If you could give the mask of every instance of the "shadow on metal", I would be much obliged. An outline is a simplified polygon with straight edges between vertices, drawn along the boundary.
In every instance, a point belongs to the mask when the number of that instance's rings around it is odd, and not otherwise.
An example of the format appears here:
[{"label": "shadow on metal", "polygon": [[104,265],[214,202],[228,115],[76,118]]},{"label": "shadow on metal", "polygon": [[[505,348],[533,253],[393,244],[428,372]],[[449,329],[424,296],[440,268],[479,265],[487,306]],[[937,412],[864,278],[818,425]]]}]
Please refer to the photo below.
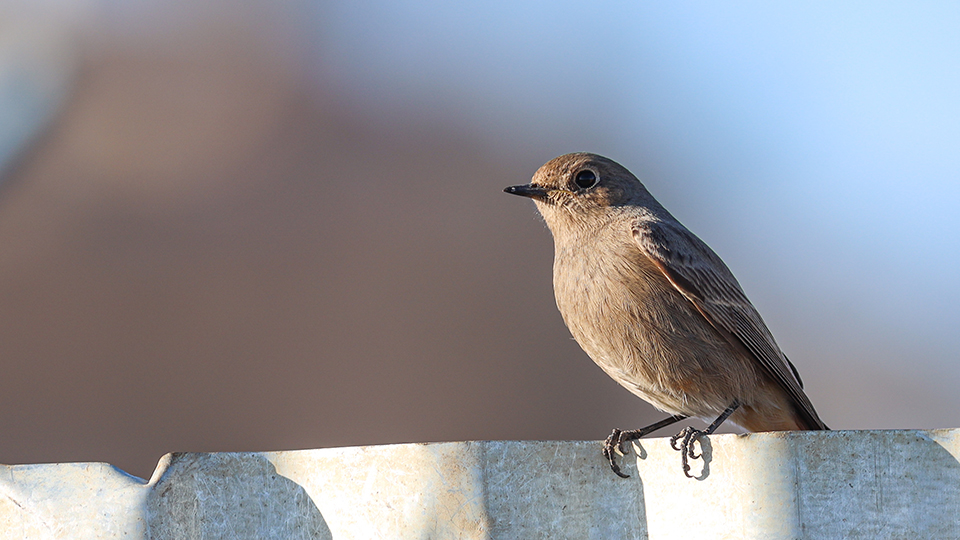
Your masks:
[{"label": "shadow on metal", "polygon": [[147,538],[159,540],[166,539],[305,539],[328,540],[334,538],[323,517],[303,487],[278,473],[272,463],[261,454],[194,454],[176,453],[165,456],[151,482],[152,486],[146,498]]}]

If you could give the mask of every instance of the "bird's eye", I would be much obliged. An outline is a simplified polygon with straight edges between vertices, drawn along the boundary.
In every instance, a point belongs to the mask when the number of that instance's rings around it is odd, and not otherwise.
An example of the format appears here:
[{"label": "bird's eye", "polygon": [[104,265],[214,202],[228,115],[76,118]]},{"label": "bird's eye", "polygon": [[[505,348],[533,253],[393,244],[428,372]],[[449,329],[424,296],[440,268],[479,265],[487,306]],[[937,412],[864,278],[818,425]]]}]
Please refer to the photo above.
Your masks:
[{"label": "bird's eye", "polygon": [[598,181],[597,175],[591,170],[587,169],[578,172],[576,175],[574,180],[577,186],[582,189],[587,189],[596,185]]}]

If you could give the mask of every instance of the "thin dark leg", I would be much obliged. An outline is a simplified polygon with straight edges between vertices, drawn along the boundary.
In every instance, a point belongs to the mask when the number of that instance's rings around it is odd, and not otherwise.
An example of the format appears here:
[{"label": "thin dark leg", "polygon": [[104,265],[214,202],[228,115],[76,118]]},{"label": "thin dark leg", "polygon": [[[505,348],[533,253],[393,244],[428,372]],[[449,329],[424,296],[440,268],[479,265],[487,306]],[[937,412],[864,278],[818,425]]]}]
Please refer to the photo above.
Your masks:
[{"label": "thin dark leg", "polygon": [[[702,436],[712,434],[728,418],[738,409],[740,405],[739,401],[734,401],[720,416],[703,431],[697,430],[689,426],[684,428],[681,432],[671,438],[671,447],[681,452],[682,458],[682,465],[684,473],[689,479],[694,477],[689,473],[690,467],[688,459],[697,459],[702,456],[694,452],[694,442]],[[677,441],[681,441],[678,448]]]},{"label": "thin dark leg", "polygon": [[687,415],[675,415],[640,429],[625,431],[618,429],[614,429],[610,436],[605,440],[603,448],[603,456],[608,459],[612,470],[619,476],[628,479],[629,475],[622,473],[620,468],[616,461],[616,454],[622,455],[627,451],[623,444],[630,441],[638,439],[648,434],[667,426],[687,418]]}]

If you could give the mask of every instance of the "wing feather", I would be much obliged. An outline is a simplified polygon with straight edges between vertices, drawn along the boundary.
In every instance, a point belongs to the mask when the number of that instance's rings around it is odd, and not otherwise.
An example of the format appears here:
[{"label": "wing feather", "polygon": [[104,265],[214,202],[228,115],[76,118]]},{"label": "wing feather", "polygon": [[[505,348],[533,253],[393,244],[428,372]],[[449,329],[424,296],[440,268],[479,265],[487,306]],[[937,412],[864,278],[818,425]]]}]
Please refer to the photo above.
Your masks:
[{"label": "wing feather", "polygon": [[770,377],[779,384],[792,398],[800,415],[805,419],[808,426],[827,429],[804,392],[795,368],[781,351],[759,314],[743,292],[737,280],[719,257],[703,242],[679,223],[655,219],[642,219],[633,226],[633,235],[642,250],[668,279],[721,334],[735,338],[750,352]]}]

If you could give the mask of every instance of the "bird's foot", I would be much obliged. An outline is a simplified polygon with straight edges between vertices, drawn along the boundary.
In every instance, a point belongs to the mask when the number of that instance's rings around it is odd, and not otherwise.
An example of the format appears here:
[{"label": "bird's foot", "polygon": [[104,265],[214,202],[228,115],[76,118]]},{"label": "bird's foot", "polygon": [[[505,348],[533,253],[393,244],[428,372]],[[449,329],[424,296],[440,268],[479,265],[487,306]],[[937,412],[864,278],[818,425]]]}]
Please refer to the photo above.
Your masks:
[{"label": "bird's foot", "polygon": [[681,452],[681,458],[684,475],[690,478],[695,478],[690,473],[689,459],[697,459],[703,456],[694,452],[694,444],[701,436],[709,434],[707,432],[695,429],[693,427],[687,426],[677,434],[671,437],[670,444],[673,449]]},{"label": "bird's foot", "polygon": [[609,461],[612,471],[622,478],[629,478],[629,475],[623,474],[615,458],[618,453],[622,457],[627,451],[624,444],[630,441],[635,440],[664,427],[670,425],[686,418],[686,415],[675,415],[640,429],[625,431],[618,429],[614,429],[610,436],[605,440],[603,447],[603,456]]},{"label": "bird's foot", "polygon": [[616,459],[616,455],[623,456],[629,450],[624,447],[625,443],[638,438],[642,435],[642,430],[637,430],[625,431],[615,428],[605,441],[603,447],[603,455],[609,462],[611,468],[614,473],[623,478],[629,478],[629,475],[622,472]]}]

